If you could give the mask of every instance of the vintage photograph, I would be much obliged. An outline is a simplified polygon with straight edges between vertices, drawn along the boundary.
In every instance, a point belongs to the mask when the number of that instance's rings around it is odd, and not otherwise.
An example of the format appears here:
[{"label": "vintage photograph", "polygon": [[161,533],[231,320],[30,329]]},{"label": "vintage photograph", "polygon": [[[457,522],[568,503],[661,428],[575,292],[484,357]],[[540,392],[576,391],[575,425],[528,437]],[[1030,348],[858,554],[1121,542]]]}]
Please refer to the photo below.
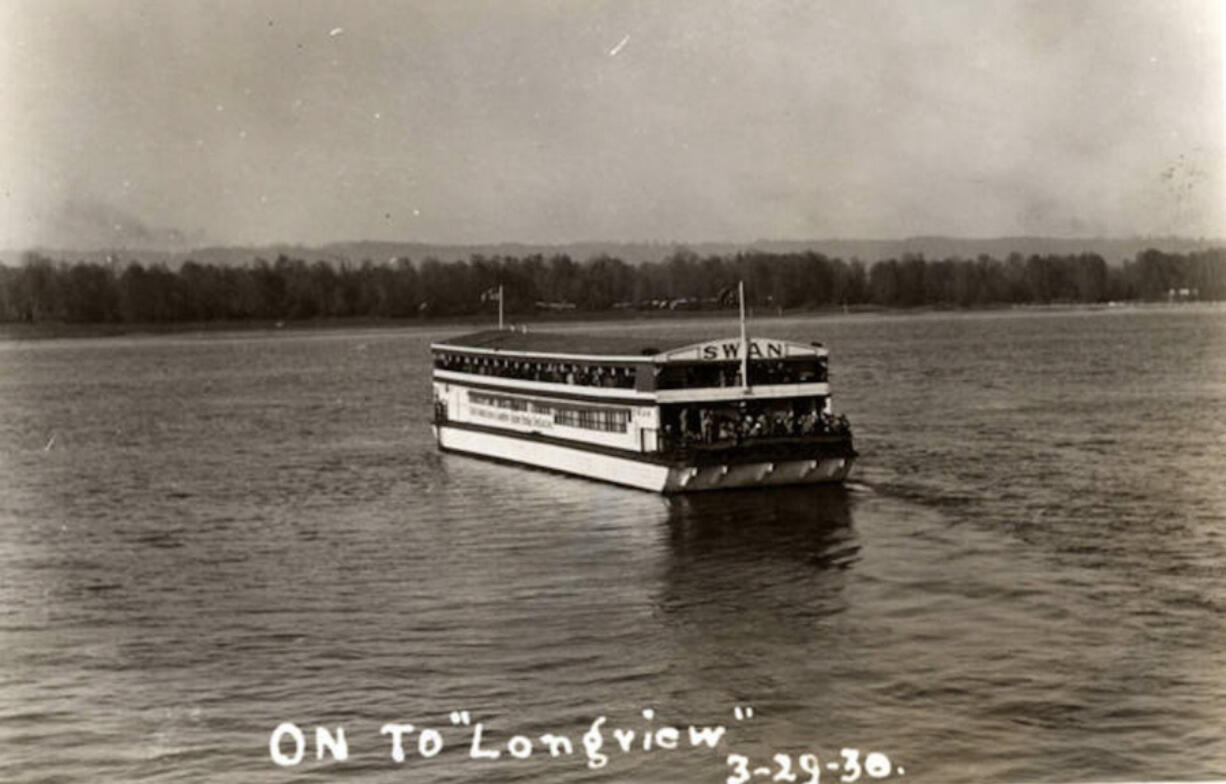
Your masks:
[{"label": "vintage photograph", "polygon": [[0,9],[0,780],[8,782],[357,782],[1110,784],[1226,779],[1226,7],[1215,1],[679,0],[5,0]]}]

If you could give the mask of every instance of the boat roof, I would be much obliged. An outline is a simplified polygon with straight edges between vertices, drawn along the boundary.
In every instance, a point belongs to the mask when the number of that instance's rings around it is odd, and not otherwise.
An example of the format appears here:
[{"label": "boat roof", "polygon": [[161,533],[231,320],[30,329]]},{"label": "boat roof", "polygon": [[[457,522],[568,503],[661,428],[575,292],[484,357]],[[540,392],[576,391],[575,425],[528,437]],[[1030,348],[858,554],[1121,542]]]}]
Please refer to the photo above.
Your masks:
[{"label": "boat roof", "polygon": [[510,330],[486,330],[440,341],[437,345],[459,349],[470,348],[505,351],[606,357],[611,356],[636,357],[646,359],[663,352],[690,344],[692,339],[647,335],[601,334],[561,332],[525,332]]},{"label": "boat roof", "polygon": [[[671,361],[733,359],[737,354],[727,354],[727,348],[735,351],[741,342],[738,335],[695,342],[691,338],[654,335],[598,334],[571,332],[527,332],[511,330],[485,330],[444,340],[434,344],[433,348],[518,354],[628,361]],[[803,344],[751,336],[751,357],[764,356],[791,357],[825,355],[825,350],[816,344]]]}]

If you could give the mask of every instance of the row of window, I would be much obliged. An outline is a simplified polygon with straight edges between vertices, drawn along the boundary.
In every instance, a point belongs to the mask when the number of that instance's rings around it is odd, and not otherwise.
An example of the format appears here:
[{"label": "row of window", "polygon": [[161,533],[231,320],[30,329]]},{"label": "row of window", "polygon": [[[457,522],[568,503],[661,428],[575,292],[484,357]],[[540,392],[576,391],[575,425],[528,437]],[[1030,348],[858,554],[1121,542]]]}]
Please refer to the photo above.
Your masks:
[{"label": "row of window", "polygon": [[470,403],[520,412],[525,412],[552,417],[554,424],[564,426],[611,432],[626,432],[630,418],[630,410],[622,408],[592,407],[547,403],[536,400],[470,391],[469,398]]}]

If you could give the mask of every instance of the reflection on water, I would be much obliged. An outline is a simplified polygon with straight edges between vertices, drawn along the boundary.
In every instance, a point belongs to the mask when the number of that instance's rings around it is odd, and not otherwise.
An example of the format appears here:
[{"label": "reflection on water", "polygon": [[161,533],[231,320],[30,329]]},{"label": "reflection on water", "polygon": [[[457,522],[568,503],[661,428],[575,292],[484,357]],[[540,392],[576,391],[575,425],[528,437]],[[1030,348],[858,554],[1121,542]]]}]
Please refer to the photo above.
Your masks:
[{"label": "reflection on water", "polygon": [[[845,746],[882,751],[907,768],[906,778],[945,782],[1208,778],[1226,768],[1226,592],[1221,579],[1226,552],[1226,311],[1193,308],[1136,311],[946,315],[770,321],[760,331],[831,346],[835,402],[854,422],[861,455],[848,488],[796,488],[669,497],[437,452],[429,434],[429,343],[441,334],[417,330],[316,335],[249,335],[0,344],[0,779],[14,781],[103,779],[287,781],[267,758],[268,732],[283,720],[346,726],[352,739],[349,763],[293,771],[307,779],[402,781],[724,781],[723,754],[815,753],[829,761]],[[457,751],[393,766],[378,727],[391,720],[449,728],[448,711],[467,708],[504,742],[511,733],[582,732],[597,715],[638,723],[646,706],[664,723],[727,723],[729,744],[718,753],[614,754],[604,772],[546,757],[489,766]],[[723,330],[706,321],[665,327],[695,340]],[[736,705],[753,705],[753,720],[734,719]]]},{"label": "reflection on water", "polygon": [[782,561],[807,563],[822,568],[848,569],[855,561],[859,548],[852,530],[852,493],[842,486],[816,486],[812,487],[786,487],[768,492],[753,490],[732,490],[701,494],[670,496],[668,500],[669,539],[676,563],[728,559],[737,561],[738,570],[751,566],[769,568]]},{"label": "reflection on water", "polygon": [[714,649],[718,655],[740,657],[720,650],[719,640],[729,633],[736,648],[744,645],[778,647],[808,643],[823,618],[847,610],[845,570],[854,567],[861,549],[852,526],[849,493],[841,487],[800,488],[771,491],[729,491],[669,499],[668,558],[658,602],[665,623],[686,631],[689,640],[706,637],[707,643],[695,649]]}]

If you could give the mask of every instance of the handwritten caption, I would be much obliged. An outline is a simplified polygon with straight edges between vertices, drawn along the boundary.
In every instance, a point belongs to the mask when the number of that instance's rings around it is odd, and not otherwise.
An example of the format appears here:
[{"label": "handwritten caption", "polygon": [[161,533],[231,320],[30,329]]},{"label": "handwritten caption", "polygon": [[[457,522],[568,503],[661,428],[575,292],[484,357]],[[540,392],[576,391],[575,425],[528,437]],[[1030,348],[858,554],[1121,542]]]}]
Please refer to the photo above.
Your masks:
[{"label": "handwritten caption", "polygon": [[[756,760],[729,748],[728,728],[723,725],[653,725],[657,715],[651,707],[640,712],[647,725],[635,727],[609,726],[607,716],[597,716],[577,740],[567,733],[547,733],[536,736],[516,733],[504,741],[489,737],[484,722],[474,722],[468,710],[450,712],[450,726],[442,729],[403,722],[385,722],[379,730],[392,763],[403,764],[413,756],[430,760],[456,744],[457,727],[462,739],[458,742],[470,759],[490,762],[502,759],[527,760],[535,756],[546,756],[551,759],[577,759],[594,771],[603,768],[610,763],[610,754],[657,754],[686,748],[725,753],[726,784],[746,784],[755,779],[790,783],[819,784],[824,770],[842,782],[848,784],[862,779],[875,780],[904,776],[905,770],[883,753],[843,747],[836,758],[823,762],[817,753],[776,753]],[[307,734],[293,722],[282,722],[270,734],[268,746],[271,761],[282,768],[300,765],[307,757]],[[315,759],[343,762],[349,759],[349,745],[344,727],[314,727]],[[737,722],[752,719],[754,712],[751,706],[736,706],[732,713]]]}]

